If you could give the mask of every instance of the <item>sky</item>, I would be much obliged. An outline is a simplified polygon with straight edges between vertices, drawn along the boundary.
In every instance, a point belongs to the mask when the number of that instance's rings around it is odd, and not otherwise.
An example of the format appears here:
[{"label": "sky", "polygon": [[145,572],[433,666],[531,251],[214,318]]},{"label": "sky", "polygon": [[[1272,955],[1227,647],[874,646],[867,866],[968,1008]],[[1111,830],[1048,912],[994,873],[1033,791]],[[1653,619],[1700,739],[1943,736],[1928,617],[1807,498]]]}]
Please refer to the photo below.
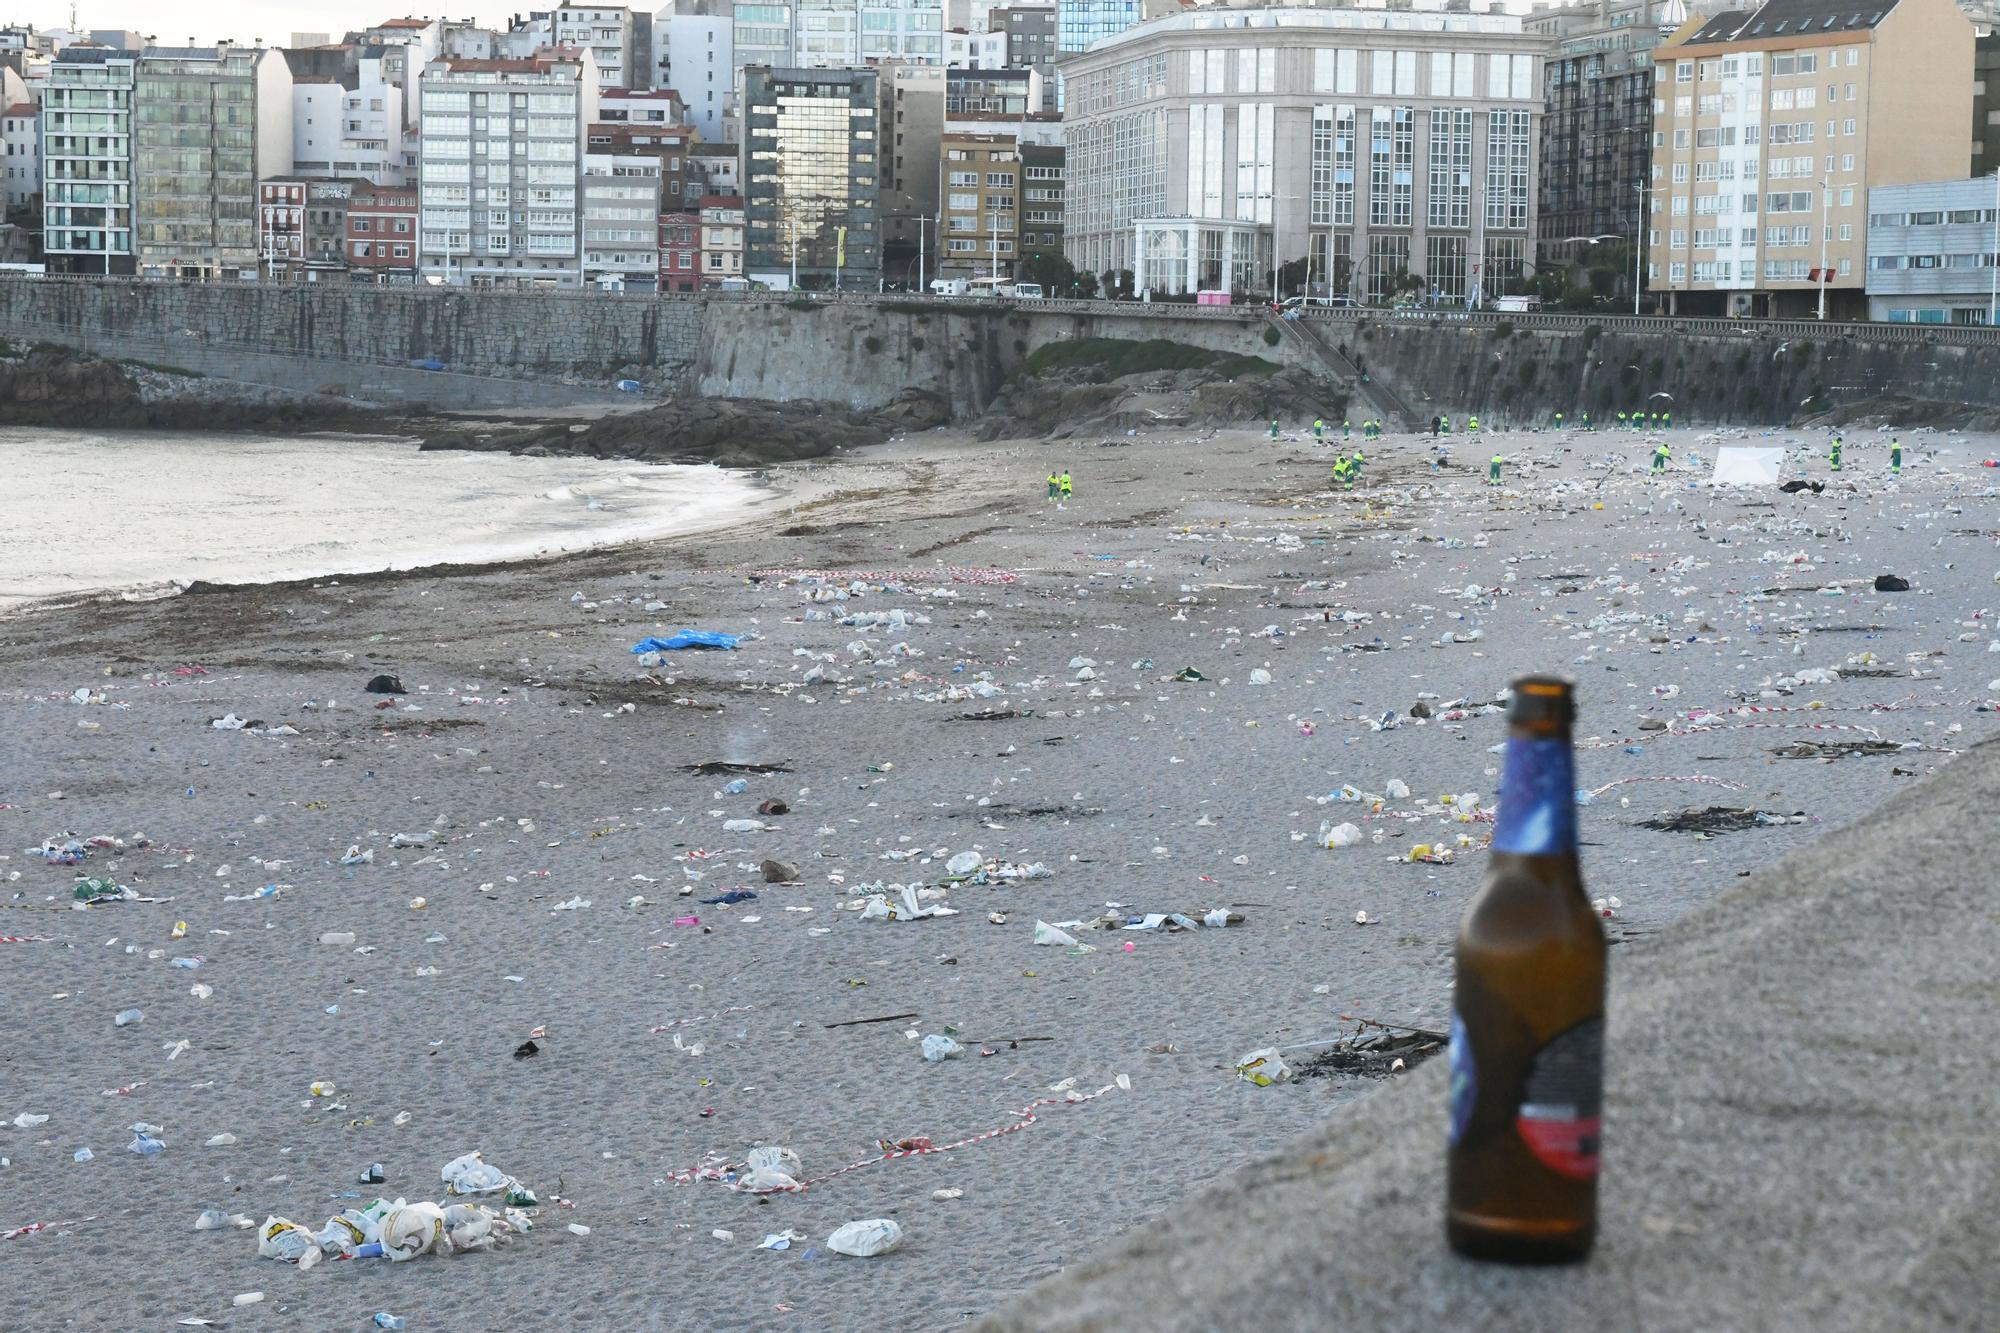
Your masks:
[{"label": "sky", "polygon": [[[473,17],[503,24],[509,14],[554,7],[552,3],[463,0],[448,4],[440,0],[263,0],[200,0],[196,3],[163,3],[159,0],[75,0],[77,27],[130,30],[158,38],[161,45],[182,45],[192,36],[198,45],[210,45],[224,36],[247,42],[262,37],[268,45],[289,45],[293,32],[327,33],[335,40],[349,30],[358,30],[392,17],[425,16]],[[62,0],[17,0],[6,12],[7,21],[29,23],[41,29],[69,26],[70,6]]]}]

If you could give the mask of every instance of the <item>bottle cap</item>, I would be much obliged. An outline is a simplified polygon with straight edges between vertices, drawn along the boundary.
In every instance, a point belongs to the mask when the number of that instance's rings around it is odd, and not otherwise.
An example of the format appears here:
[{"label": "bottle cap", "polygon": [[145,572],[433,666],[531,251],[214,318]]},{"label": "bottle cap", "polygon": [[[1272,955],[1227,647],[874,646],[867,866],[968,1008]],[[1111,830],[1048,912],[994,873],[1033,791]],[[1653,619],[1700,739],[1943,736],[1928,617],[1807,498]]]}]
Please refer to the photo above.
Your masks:
[{"label": "bottle cap", "polygon": [[1508,717],[1510,723],[1553,723],[1566,727],[1572,724],[1575,714],[1572,683],[1565,679],[1552,676],[1526,676],[1513,681]]}]

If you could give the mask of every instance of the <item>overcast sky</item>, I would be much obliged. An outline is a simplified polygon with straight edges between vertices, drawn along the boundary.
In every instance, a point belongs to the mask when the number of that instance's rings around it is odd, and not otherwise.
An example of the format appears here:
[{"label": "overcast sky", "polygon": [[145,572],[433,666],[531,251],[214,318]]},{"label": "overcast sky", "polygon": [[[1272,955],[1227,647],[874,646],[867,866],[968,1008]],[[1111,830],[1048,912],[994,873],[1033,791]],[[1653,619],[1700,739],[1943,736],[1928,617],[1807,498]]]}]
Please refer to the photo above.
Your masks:
[{"label": "overcast sky", "polygon": [[[191,37],[204,46],[226,36],[247,41],[261,37],[268,44],[289,46],[293,32],[327,33],[336,40],[347,31],[367,27],[392,17],[423,16],[475,17],[503,24],[509,14],[554,7],[554,0],[534,4],[465,0],[446,7],[437,0],[420,0],[406,7],[359,0],[197,0],[193,3],[163,3],[159,0],[76,0],[77,27],[130,30],[158,38],[161,45],[180,45]],[[45,28],[68,27],[70,8],[63,0],[16,0],[5,12],[10,20]]]}]

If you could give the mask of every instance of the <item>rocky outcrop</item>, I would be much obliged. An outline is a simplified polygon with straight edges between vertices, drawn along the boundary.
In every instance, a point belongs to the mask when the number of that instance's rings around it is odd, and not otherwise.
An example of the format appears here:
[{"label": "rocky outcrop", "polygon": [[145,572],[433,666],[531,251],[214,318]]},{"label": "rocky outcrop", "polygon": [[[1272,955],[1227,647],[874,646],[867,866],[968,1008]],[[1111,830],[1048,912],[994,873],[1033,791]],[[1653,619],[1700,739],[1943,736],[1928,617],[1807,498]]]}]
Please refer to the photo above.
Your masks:
[{"label": "rocky outcrop", "polygon": [[0,425],[216,430],[383,429],[383,419],[354,403],[256,386],[229,384],[103,360],[62,349],[39,348],[0,357]]},{"label": "rocky outcrop", "polygon": [[1067,368],[1018,376],[1011,381],[974,427],[980,439],[1039,437],[1063,439],[1141,429],[1240,427],[1279,418],[1290,425],[1320,417],[1337,424],[1346,409],[1348,395],[1326,380],[1295,368],[1233,375],[1206,369],[1142,372],[1099,382],[1088,369]]},{"label": "rocky outcrop", "polygon": [[551,422],[516,430],[484,430],[467,423],[424,440],[425,449],[463,449],[535,455],[579,455],[669,463],[707,463],[748,468],[815,457],[882,442],[892,434],[935,426],[949,419],[947,407],[936,395],[908,390],[894,402],[870,413],[827,402],[688,398],[643,411],[611,416],[588,422]]}]

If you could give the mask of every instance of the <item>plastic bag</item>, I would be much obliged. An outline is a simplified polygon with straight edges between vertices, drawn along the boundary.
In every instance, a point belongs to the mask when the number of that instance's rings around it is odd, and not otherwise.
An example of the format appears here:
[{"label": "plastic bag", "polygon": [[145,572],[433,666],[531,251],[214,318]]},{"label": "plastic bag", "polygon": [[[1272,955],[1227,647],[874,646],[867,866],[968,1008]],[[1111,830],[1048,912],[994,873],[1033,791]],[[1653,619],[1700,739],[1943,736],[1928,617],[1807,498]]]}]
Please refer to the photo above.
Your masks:
[{"label": "plastic bag", "polygon": [[739,1192],[762,1193],[795,1191],[801,1187],[797,1178],[801,1171],[801,1163],[796,1153],[788,1148],[766,1146],[752,1149],[747,1156],[744,1171],[732,1185]]},{"label": "plastic bag", "polygon": [[853,1257],[874,1257],[888,1252],[900,1246],[903,1231],[895,1221],[887,1219],[873,1219],[850,1222],[835,1230],[827,1241],[827,1248],[835,1253]]},{"label": "plastic bag", "polygon": [[952,1038],[942,1034],[931,1034],[924,1037],[921,1044],[922,1058],[927,1062],[937,1063],[961,1055],[965,1049],[963,1045]]},{"label": "plastic bag", "polygon": [[393,1261],[405,1261],[441,1247],[448,1250],[449,1244],[445,1237],[443,1210],[436,1204],[427,1202],[405,1203],[399,1200],[383,1218],[380,1227],[380,1241],[384,1254]]},{"label": "plastic bag", "polygon": [[477,1151],[454,1159],[442,1168],[441,1175],[449,1193],[459,1195],[483,1194],[502,1189],[512,1183],[510,1178],[498,1168],[484,1161]]},{"label": "plastic bag", "polygon": [[739,636],[724,633],[683,629],[667,639],[648,637],[630,649],[633,654],[674,651],[691,648],[703,648],[733,650],[738,646]]},{"label": "plastic bag", "polygon": [[310,1250],[316,1257],[321,1250],[315,1238],[302,1227],[286,1219],[268,1214],[258,1233],[258,1252],[261,1257],[296,1263]]},{"label": "plastic bag", "polygon": [[1282,1059],[1277,1048],[1261,1048],[1248,1053],[1237,1061],[1237,1071],[1242,1078],[1260,1087],[1268,1087],[1291,1078],[1292,1072]]},{"label": "plastic bag", "polygon": [[1068,932],[1037,919],[1034,929],[1034,944],[1039,945],[1062,946],[1076,946],[1079,942]]}]

